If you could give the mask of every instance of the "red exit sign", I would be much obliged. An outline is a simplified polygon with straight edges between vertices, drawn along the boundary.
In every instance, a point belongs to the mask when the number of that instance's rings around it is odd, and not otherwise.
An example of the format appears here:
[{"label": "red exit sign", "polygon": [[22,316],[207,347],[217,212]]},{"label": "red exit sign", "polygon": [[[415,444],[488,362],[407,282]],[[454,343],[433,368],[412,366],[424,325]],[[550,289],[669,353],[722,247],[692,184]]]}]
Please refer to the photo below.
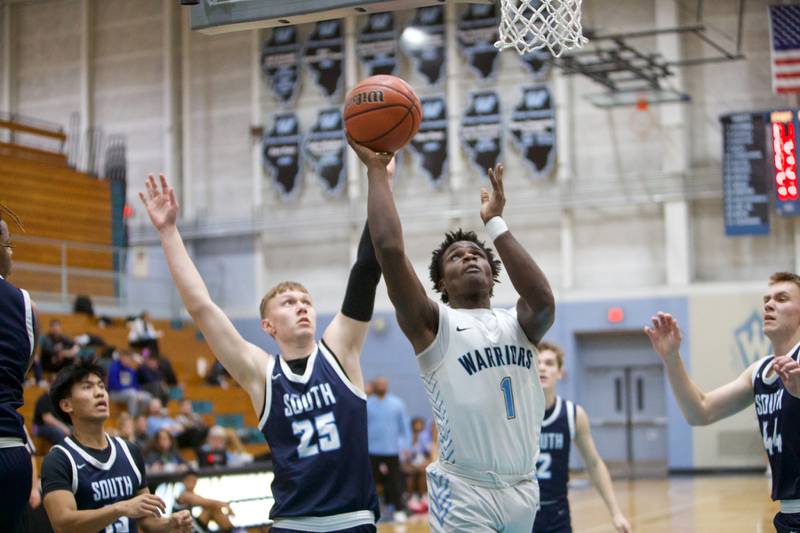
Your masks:
[{"label": "red exit sign", "polygon": [[792,111],[775,111],[770,114],[770,121],[772,137],[772,158],[774,169],[775,190],[779,204],[783,202],[796,202],[800,197],[800,193],[798,189],[797,160],[798,155],[797,146],[797,122]]}]

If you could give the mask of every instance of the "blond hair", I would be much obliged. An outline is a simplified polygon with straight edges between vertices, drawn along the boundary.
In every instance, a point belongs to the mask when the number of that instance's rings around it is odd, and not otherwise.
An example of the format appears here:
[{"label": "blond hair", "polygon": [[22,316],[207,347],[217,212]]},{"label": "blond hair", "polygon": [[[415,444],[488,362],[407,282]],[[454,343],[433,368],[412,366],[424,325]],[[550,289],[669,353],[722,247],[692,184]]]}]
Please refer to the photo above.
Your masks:
[{"label": "blond hair", "polygon": [[262,319],[266,317],[266,312],[269,301],[281,294],[288,291],[295,290],[309,294],[309,292],[301,283],[293,281],[283,281],[271,288],[262,299],[259,306],[260,312],[260,316]]},{"label": "blond hair", "polygon": [[537,349],[540,353],[544,351],[552,351],[556,356],[558,368],[560,369],[563,367],[564,359],[564,352],[560,347],[555,344],[546,341],[542,341],[538,344]]},{"label": "blond hair", "polygon": [[800,289],[800,276],[794,273],[788,272],[776,272],[770,276],[768,285],[772,286],[771,285],[782,282],[790,282],[795,284]]}]

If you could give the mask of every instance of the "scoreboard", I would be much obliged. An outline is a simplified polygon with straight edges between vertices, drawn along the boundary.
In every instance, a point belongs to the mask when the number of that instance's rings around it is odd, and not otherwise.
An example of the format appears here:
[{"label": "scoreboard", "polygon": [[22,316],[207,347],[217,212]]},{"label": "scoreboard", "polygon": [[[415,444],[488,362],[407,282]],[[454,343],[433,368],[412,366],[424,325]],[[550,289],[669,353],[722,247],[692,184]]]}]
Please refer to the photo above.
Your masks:
[{"label": "scoreboard", "polygon": [[797,175],[798,139],[800,132],[800,109],[786,109],[760,112],[726,114],[720,118],[723,135],[723,185],[725,226],[726,236],[769,234],[769,217],[771,209],[783,216],[800,215],[800,194]]}]

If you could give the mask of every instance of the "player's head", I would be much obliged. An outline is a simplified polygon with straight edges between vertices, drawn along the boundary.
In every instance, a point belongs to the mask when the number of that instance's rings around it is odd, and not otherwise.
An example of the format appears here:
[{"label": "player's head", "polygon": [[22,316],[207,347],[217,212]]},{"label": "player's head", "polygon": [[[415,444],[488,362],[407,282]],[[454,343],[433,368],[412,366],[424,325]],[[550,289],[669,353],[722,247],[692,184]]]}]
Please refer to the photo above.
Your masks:
[{"label": "player's head", "polygon": [[558,346],[552,343],[546,341],[542,341],[537,345],[538,355],[538,371],[541,384],[544,389],[554,389],[558,381],[563,378],[563,365],[564,357],[563,350]]},{"label": "player's head", "polygon": [[54,410],[57,416],[67,423],[74,424],[76,420],[105,421],[109,416],[109,400],[104,381],[105,377],[105,370],[92,359],[85,359],[66,367],[59,372],[50,390],[50,396]]},{"label": "player's head", "polygon": [[309,336],[313,338],[315,334],[316,322],[316,314],[309,292],[302,284],[292,281],[286,281],[278,284],[269,290],[262,300],[260,306],[261,323],[262,329],[278,341],[288,342],[299,337]]},{"label": "player's head", "polygon": [[477,292],[485,292],[492,297],[494,283],[499,282],[499,274],[501,270],[501,261],[495,257],[493,250],[480,240],[474,232],[459,230],[446,233],[445,238],[437,249],[433,251],[429,268],[429,274],[435,291],[441,293],[441,300],[445,303],[451,301],[453,295],[471,294]]},{"label": "player's head", "polygon": [[771,339],[793,337],[800,329],[800,278],[797,274],[786,272],[776,272],[770,276],[767,291],[763,297],[763,326],[765,335]]}]

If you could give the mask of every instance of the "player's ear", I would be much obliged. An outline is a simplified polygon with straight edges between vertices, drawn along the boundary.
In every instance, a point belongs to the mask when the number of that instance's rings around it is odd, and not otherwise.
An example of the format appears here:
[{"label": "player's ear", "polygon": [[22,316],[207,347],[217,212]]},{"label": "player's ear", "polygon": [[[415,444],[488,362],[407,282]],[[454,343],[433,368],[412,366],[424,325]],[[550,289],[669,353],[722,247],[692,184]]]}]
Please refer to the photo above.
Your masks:
[{"label": "player's ear", "polygon": [[266,317],[261,320],[261,329],[271,336],[275,337],[276,329],[273,323]]},{"label": "player's ear", "polygon": [[62,411],[67,414],[71,416],[74,410],[71,402],[71,398],[62,398],[59,402],[59,406]]}]

